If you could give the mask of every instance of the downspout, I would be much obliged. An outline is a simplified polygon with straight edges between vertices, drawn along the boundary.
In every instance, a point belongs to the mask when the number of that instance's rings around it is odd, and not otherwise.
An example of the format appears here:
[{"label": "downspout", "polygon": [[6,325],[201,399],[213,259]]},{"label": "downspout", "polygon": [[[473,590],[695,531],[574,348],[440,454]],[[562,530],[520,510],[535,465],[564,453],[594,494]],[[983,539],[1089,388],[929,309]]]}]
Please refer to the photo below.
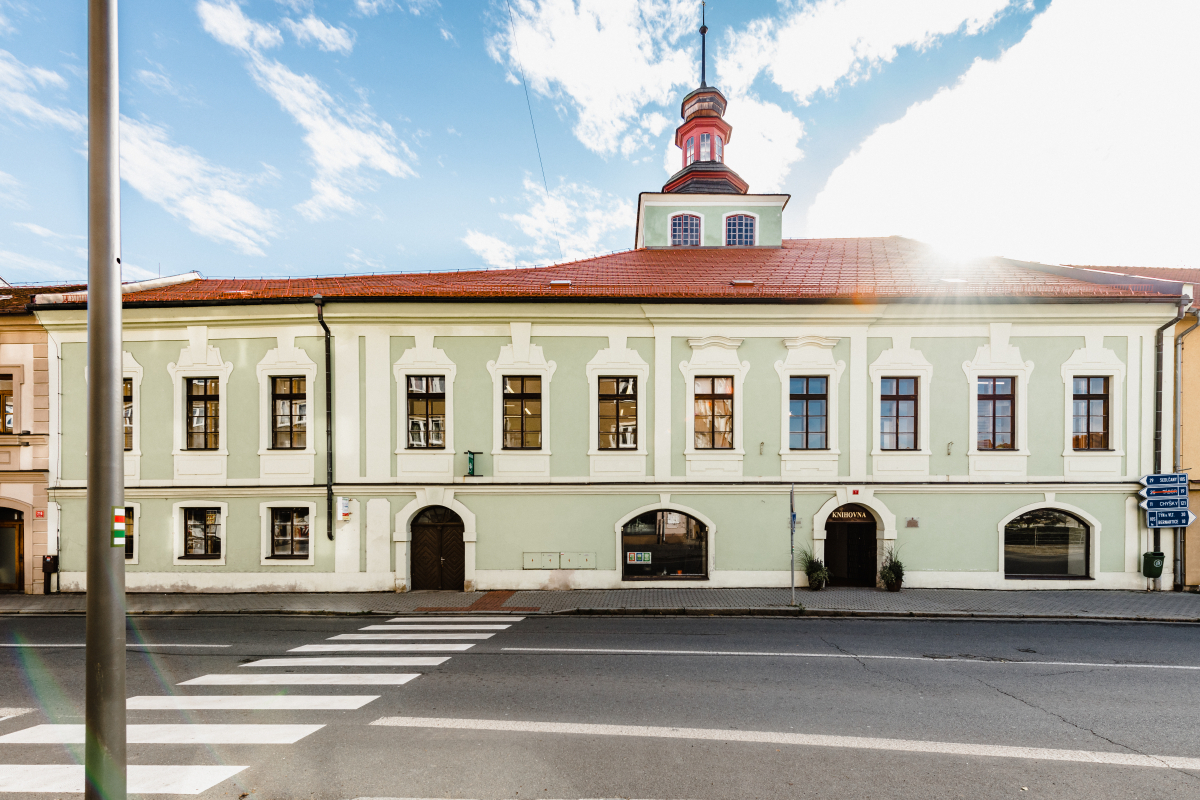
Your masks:
[{"label": "downspout", "polygon": [[[1155,336],[1155,396],[1154,439],[1154,473],[1161,473],[1162,461],[1162,452],[1163,368],[1164,364],[1163,335],[1166,329],[1175,325],[1184,318],[1184,311],[1190,303],[1190,298],[1186,299],[1180,297],[1176,317],[1157,328]],[[1154,528],[1152,550],[1161,553],[1161,528]],[[1159,579],[1154,579],[1155,589],[1158,589]]]},{"label": "downspout", "polygon": [[[1200,325],[1200,313],[1193,309],[1189,312],[1193,318],[1191,326],[1175,336],[1175,416],[1174,420],[1175,434],[1174,459],[1174,471],[1178,473],[1183,471],[1182,458],[1182,361],[1183,339]],[[1185,528],[1177,528],[1175,539],[1174,568],[1175,577],[1174,589],[1181,592],[1184,587],[1184,568],[1183,553]]]},{"label": "downspout", "polygon": [[333,491],[333,440],[331,344],[331,332],[323,317],[324,299],[319,293],[312,298],[317,310],[318,320],[324,331],[325,373],[326,454],[327,467],[326,471],[327,527],[327,536],[330,541],[334,541],[333,524],[334,496]]}]

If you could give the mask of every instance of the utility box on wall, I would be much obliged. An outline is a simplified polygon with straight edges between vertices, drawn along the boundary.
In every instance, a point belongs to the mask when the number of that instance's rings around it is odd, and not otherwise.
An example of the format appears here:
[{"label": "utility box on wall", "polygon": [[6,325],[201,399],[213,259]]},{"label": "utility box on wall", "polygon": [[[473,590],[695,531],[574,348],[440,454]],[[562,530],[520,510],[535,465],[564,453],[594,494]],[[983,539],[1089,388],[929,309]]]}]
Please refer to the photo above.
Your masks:
[{"label": "utility box on wall", "polygon": [[529,570],[586,569],[595,569],[595,553],[525,552],[523,556],[523,569]]}]

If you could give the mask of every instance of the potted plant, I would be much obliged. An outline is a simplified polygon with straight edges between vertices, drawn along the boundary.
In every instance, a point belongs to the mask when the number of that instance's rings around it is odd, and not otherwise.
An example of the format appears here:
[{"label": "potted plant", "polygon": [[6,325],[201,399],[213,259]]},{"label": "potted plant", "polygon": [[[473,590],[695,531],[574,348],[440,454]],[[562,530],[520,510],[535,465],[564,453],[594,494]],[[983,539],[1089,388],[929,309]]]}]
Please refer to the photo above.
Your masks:
[{"label": "potted plant", "polygon": [[900,591],[904,575],[904,566],[898,558],[894,547],[889,547],[884,556],[883,564],[879,571],[879,579],[889,591]]},{"label": "potted plant", "polygon": [[812,551],[806,548],[799,553],[799,565],[806,575],[808,579],[809,588],[814,591],[822,589],[828,583],[829,573],[822,560],[815,557]]}]

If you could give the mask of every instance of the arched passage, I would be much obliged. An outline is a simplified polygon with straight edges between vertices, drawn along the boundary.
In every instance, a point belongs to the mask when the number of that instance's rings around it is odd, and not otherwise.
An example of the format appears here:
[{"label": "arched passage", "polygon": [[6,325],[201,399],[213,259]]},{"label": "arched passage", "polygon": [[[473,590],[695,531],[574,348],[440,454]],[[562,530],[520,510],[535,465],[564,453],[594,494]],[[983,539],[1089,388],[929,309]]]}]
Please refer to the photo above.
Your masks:
[{"label": "arched passage", "polygon": [[420,512],[411,522],[412,551],[411,562],[411,588],[415,590],[426,589],[463,591],[465,582],[465,545],[463,535],[465,528],[463,521],[454,511],[443,506],[429,506]]},{"label": "arched passage", "polygon": [[22,511],[11,508],[0,507],[0,592],[16,592],[20,593],[25,591],[25,556],[24,515]]},{"label": "arched passage", "polygon": [[846,504],[832,510],[825,523],[825,563],[830,575],[830,584],[836,586],[876,586],[878,554],[877,522],[875,516],[866,508],[857,504]]}]

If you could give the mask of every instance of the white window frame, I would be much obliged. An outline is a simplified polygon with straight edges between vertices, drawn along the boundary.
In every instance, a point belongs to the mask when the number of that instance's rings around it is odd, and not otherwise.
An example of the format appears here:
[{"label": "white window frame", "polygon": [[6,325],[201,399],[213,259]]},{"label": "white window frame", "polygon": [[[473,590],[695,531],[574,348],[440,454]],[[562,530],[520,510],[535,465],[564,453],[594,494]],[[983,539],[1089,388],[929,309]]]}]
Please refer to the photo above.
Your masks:
[{"label": "white window frame", "polygon": [[[550,392],[551,382],[557,366],[555,362],[546,360],[541,347],[530,343],[532,324],[527,322],[514,322],[509,324],[512,344],[501,346],[498,358],[486,364],[493,381],[493,471],[496,478],[548,478],[550,474],[551,436],[551,415]],[[503,380],[509,376],[537,376],[541,378],[542,436],[540,449],[534,450],[503,449]]]},{"label": "white window frame", "polygon": [[[317,503],[292,500],[273,500],[259,503],[261,551],[260,566],[282,567],[315,566],[315,560],[317,521]],[[271,511],[276,508],[304,508],[308,511],[310,523],[309,542],[309,553],[307,558],[275,558],[271,556],[273,547],[272,532],[272,516]]]},{"label": "white window frame", "polygon": [[706,218],[704,214],[700,212],[688,210],[678,210],[670,213],[666,222],[666,240],[669,247],[692,247],[689,245],[675,245],[671,244],[672,238],[672,232],[671,228],[673,219],[680,216],[693,216],[699,218],[700,222],[699,239],[698,247],[704,246],[705,238],[705,228]]},{"label": "white window frame", "polygon": [[[397,389],[397,441],[395,449],[397,477],[404,479],[431,479],[450,480],[454,475],[455,452],[454,437],[454,384],[457,367],[442,349],[434,347],[434,333],[430,330],[415,331],[415,346],[404,351],[392,367]],[[408,447],[407,424],[407,379],[408,375],[419,376],[439,376],[445,378],[446,392],[445,449],[413,448]]]},{"label": "white window frame", "polygon": [[[750,368],[750,361],[738,361],[738,349],[745,339],[720,336],[687,339],[693,351],[690,361],[680,361],[679,368],[684,378],[685,459],[687,477],[721,479],[742,476],[744,457],[744,379]],[[734,448],[722,450],[696,450],[695,445],[695,378],[700,377],[729,375],[734,379],[733,417],[734,431]]]},{"label": "white window frame", "polygon": [[[176,485],[223,485],[227,483],[228,453],[228,412],[229,402],[228,381],[233,368],[232,362],[222,362],[219,348],[207,344],[208,330],[206,326],[188,326],[190,344],[182,349],[178,360],[167,365],[172,384],[173,398],[173,446],[174,478]],[[219,416],[218,420],[219,448],[213,451],[203,450],[190,450],[186,448],[186,428],[184,419],[185,401],[184,379],[216,376],[219,381]]]},{"label": "white window frame", "polygon": [[735,216],[748,216],[754,218],[754,240],[752,246],[758,246],[760,239],[760,228],[761,222],[760,215],[754,212],[747,210],[734,210],[726,213],[722,215],[721,235],[721,246],[747,246],[745,245],[731,245],[727,244],[727,222],[730,217]]},{"label": "white window frame", "polygon": [[[589,443],[590,477],[595,478],[623,479],[631,477],[645,477],[650,432],[647,426],[647,389],[650,376],[650,367],[638,352],[627,347],[627,335],[609,334],[609,347],[598,351],[596,355],[585,367],[589,390]],[[633,377],[637,379],[636,403],[637,449],[607,450],[599,449],[598,400],[598,382],[601,377]]]},{"label": "white window frame", "polygon": [[124,460],[124,477],[127,485],[137,485],[140,481],[141,441],[141,426],[140,422],[141,400],[140,390],[144,371],[132,354],[127,351],[122,351],[122,379],[131,379],[132,387],[132,450],[123,452]]},{"label": "white window frame", "polygon": [[[801,479],[823,476],[835,476],[839,474],[839,383],[846,366],[845,361],[834,361],[832,350],[840,340],[836,338],[809,335],[784,339],[783,343],[788,349],[788,359],[774,362],[781,384],[781,477]],[[827,379],[827,401],[826,432],[828,448],[821,450],[794,450],[790,448],[790,381],[791,377],[823,377]]]},{"label": "white window frame", "polygon": [[[142,537],[141,524],[141,504],[137,502],[125,501],[125,507],[133,509],[133,535],[134,545],[132,557],[124,559],[124,563],[128,566],[135,566],[139,564],[140,556],[140,546]],[[129,520],[126,520],[126,536],[129,532]]]},{"label": "white window frame", "polygon": [[[1103,346],[1104,332],[1085,332],[1085,347],[1075,351],[1060,368],[1064,384],[1064,415],[1063,420],[1064,440],[1064,478],[1099,479],[1123,477],[1125,418],[1125,387],[1126,365],[1112,350]],[[1073,413],[1073,381],[1076,376],[1109,377],[1109,450],[1075,450],[1072,445]]]},{"label": "white window frame", "polygon": [[[979,347],[973,360],[963,362],[962,366],[968,385],[968,413],[967,450],[969,476],[998,479],[1025,478],[1028,458],[1031,454],[1028,431],[1029,399],[1029,384],[1034,367],[1034,361],[1022,361],[1019,349],[1009,344],[1011,323],[991,323],[990,328],[990,343]],[[1009,450],[979,450],[978,445],[978,380],[984,377],[1011,377],[1014,381],[1013,389],[1015,408],[1013,433],[1016,438],[1016,448]]]},{"label": "white window frame", "polygon": [[[259,389],[259,446],[258,451],[261,480],[279,484],[311,485],[314,481],[317,432],[314,423],[317,419],[315,402],[317,367],[305,351],[295,346],[295,333],[283,332],[277,338],[278,346],[267,352],[256,367]],[[273,378],[303,376],[306,381],[307,432],[305,449],[279,450],[271,448],[273,429]],[[226,400],[222,396],[222,410]]]},{"label": "white window frame", "polygon": [[[929,473],[929,460],[932,453],[930,445],[930,403],[933,367],[920,351],[911,348],[911,333],[899,333],[891,336],[893,347],[884,351],[868,368],[872,386],[872,472],[875,478],[882,480],[927,477]],[[894,451],[881,449],[881,382],[884,377],[917,378],[917,422],[918,446],[916,450]]]},{"label": "white window frame", "polygon": [[[209,500],[188,500],[172,504],[173,554],[173,566],[225,566],[228,556],[228,503]],[[220,524],[221,554],[218,559],[200,559],[183,557],[186,551],[185,542],[184,508],[219,508]]]}]

